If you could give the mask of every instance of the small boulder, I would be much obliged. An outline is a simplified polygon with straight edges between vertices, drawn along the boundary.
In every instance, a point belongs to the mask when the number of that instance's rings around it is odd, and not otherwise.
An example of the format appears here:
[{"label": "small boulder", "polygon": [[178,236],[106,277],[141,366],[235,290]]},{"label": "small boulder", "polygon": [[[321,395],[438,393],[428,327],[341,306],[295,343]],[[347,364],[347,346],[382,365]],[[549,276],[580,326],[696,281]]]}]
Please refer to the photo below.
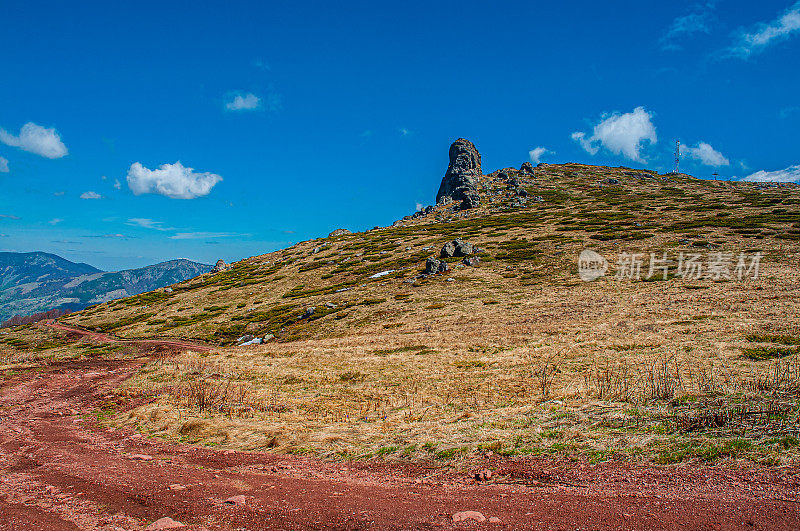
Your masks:
[{"label": "small boulder", "polygon": [[500,518],[496,517],[497,516],[493,516],[488,519],[489,523],[493,523],[498,524],[502,523]]},{"label": "small boulder", "polygon": [[464,522],[462,521],[473,520],[478,522],[482,522],[486,521],[486,517],[482,513],[475,511],[464,511],[453,514],[452,519],[453,523]]},{"label": "small boulder", "polygon": [[614,178],[609,178],[605,181],[610,185],[615,185],[619,184],[619,180]]},{"label": "small boulder", "polygon": [[153,457],[149,455],[143,454],[133,454],[129,456],[130,459],[135,460],[145,461],[149,461],[153,460]]},{"label": "small boulder", "polygon": [[440,254],[441,258],[452,257],[455,255],[456,247],[455,239],[454,241],[446,243],[441,250]]},{"label": "small boulder", "polygon": [[305,319],[310,317],[315,313],[316,309],[316,307],[307,307],[305,311],[302,318]]},{"label": "small boulder", "polygon": [[433,257],[429,257],[426,262],[426,266],[425,273],[431,275],[445,272],[448,270],[448,266],[446,262],[440,261]]},{"label": "small boulder", "polygon": [[480,263],[480,258],[476,256],[472,256],[470,257],[465,257],[462,263],[467,266],[472,267],[477,267]]},{"label": "small boulder", "polygon": [[478,481],[487,481],[491,479],[493,475],[491,470],[487,469],[484,469],[474,475],[474,478]]},{"label": "small boulder", "polygon": [[524,162],[521,166],[519,171],[524,174],[533,175],[534,175],[534,169],[531,162]]},{"label": "small boulder", "polygon": [[236,495],[230,497],[222,502],[225,506],[226,505],[242,506],[246,504],[246,499],[244,495]]},{"label": "small boulder", "polygon": [[185,525],[172,519],[168,517],[164,517],[154,522],[145,528],[146,531],[151,531],[167,529],[173,529],[186,527]]},{"label": "small boulder", "polygon": [[468,256],[474,253],[475,251],[474,245],[461,239],[456,239],[444,245],[440,254],[442,258],[451,257],[459,257]]},{"label": "small boulder", "polygon": [[328,235],[329,238],[334,237],[346,235],[353,233],[349,230],[344,228],[340,228],[333,231]]}]

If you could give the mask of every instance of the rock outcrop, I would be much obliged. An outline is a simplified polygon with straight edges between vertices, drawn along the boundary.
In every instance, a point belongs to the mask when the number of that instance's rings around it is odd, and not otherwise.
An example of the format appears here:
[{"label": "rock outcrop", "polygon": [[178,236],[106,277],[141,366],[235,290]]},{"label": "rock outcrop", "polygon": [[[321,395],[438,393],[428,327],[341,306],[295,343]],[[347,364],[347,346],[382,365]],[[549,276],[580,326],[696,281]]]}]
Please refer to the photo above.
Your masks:
[{"label": "rock outcrop", "polygon": [[214,267],[211,272],[214,273],[218,273],[220,272],[225,271],[230,268],[230,265],[226,264],[225,260],[219,259],[216,263]]},{"label": "rock outcrop", "polygon": [[350,234],[353,233],[349,230],[344,228],[340,228],[333,231],[328,235],[329,238],[334,237]]},{"label": "rock outcrop", "polygon": [[521,166],[519,172],[523,174],[533,176],[534,174],[534,169],[531,163],[529,162],[524,162]]},{"label": "rock outcrop", "polygon": [[478,179],[482,175],[480,154],[473,144],[468,140],[459,137],[451,146],[449,152],[449,163],[447,171],[442,181],[436,198],[438,204],[450,201],[462,201],[462,208],[474,208],[479,201],[479,196],[477,191]]}]

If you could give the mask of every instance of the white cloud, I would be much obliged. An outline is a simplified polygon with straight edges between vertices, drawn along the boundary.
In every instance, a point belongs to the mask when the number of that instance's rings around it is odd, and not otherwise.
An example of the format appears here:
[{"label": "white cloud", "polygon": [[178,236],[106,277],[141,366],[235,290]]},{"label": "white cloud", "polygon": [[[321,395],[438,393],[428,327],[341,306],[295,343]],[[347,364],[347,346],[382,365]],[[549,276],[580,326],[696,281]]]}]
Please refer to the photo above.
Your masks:
[{"label": "white cloud", "polygon": [[211,232],[180,232],[168,237],[171,239],[181,240],[192,239],[217,238],[233,237],[238,235],[235,233]]},{"label": "white cloud", "polygon": [[573,132],[571,135],[572,140],[574,140],[580,144],[583,149],[592,155],[595,155],[599,151],[599,147],[593,145],[590,141],[586,139],[586,136],[584,132]]},{"label": "white cloud", "polygon": [[102,196],[93,191],[89,191],[82,193],[80,196],[81,199],[102,199]]},{"label": "white cloud", "polygon": [[704,165],[718,167],[723,166],[727,166],[731,163],[727,158],[713,148],[710,144],[700,141],[696,147],[686,147],[681,151],[688,157],[698,160]]},{"label": "white cloud", "polygon": [[64,220],[60,218],[52,218],[48,223],[52,225],[55,225],[60,223]]},{"label": "white cloud", "polygon": [[779,114],[780,118],[784,119],[790,117],[792,114],[800,112],[800,106],[792,106],[794,107],[790,107],[782,108],[779,112]]},{"label": "white cloud", "polygon": [[418,202],[417,202],[415,206],[416,211],[418,212],[424,209],[425,208],[423,204]]},{"label": "white cloud", "polygon": [[0,218],[10,219],[14,220],[18,220],[22,218],[19,217],[14,215],[4,214],[0,214]]},{"label": "white cloud", "polygon": [[54,128],[46,128],[30,122],[28,122],[22,127],[18,136],[11,135],[3,129],[0,129],[0,141],[10,146],[16,147],[39,155],[44,157],[53,159],[65,156],[68,152],[59,135]]},{"label": "white cloud", "polygon": [[120,179],[115,179],[113,186],[115,189],[120,190],[122,186],[120,181],[118,180]]},{"label": "white cloud", "polygon": [[529,156],[532,162],[538,164],[542,156],[549,153],[553,154],[556,153],[543,147],[539,146],[529,151]]},{"label": "white cloud", "polygon": [[9,171],[8,160],[1,156],[0,157],[0,173],[8,173]]},{"label": "white cloud", "polygon": [[402,136],[407,136],[411,134],[411,132],[409,129],[405,128],[401,128],[400,127],[399,132],[401,135]]},{"label": "white cloud", "polygon": [[640,153],[644,140],[654,145],[657,141],[656,129],[651,120],[652,116],[642,107],[637,107],[631,113],[605,115],[604,119],[594,127],[592,136],[587,138],[584,132],[574,132],[570,137],[580,144],[582,148],[592,155],[596,154],[601,146],[607,150],[618,155],[622,155],[634,161],[645,162]]},{"label": "white cloud", "polygon": [[196,172],[191,168],[185,167],[179,162],[172,164],[164,164],[155,170],[151,170],[137,162],[131,165],[127,175],[127,183],[132,192],[136,195],[151,193],[157,193],[175,199],[191,199],[207,195],[216,184],[222,180],[221,176],[207,172]]},{"label": "white cloud", "polygon": [[247,93],[245,94],[239,93],[232,94],[233,98],[228,100],[225,104],[225,109],[233,111],[257,110],[261,105],[261,99],[252,93]]},{"label": "white cloud", "polygon": [[176,229],[169,227],[164,227],[162,222],[153,220],[149,218],[129,218],[126,224],[133,226],[138,226],[143,228],[152,229],[160,231],[171,231]]},{"label": "white cloud", "polygon": [[675,18],[664,36],[660,40],[662,50],[674,51],[682,48],[679,42],[696,33],[710,33],[712,18],[712,14],[715,7],[715,2],[708,2],[695,5],[689,14]]},{"label": "white cloud", "polygon": [[800,0],[791,6],[781,15],[771,22],[758,24],[750,31],[741,30],[737,36],[737,42],[727,50],[728,55],[742,58],[746,58],[765,49],[771,45],[787,39],[800,32]]},{"label": "white cloud", "polygon": [[791,182],[796,183],[800,183],[800,165],[795,165],[781,170],[771,171],[766,171],[762,170],[744,177],[743,181],[760,182],[782,182],[787,183]]}]

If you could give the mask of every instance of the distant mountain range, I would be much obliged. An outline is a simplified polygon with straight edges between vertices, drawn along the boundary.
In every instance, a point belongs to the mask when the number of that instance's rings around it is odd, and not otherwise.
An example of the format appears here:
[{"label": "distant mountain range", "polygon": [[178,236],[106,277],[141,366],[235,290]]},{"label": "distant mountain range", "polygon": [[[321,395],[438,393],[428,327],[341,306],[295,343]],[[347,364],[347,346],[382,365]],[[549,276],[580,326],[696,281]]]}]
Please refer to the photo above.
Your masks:
[{"label": "distant mountain range", "polygon": [[182,259],[164,262],[140,268],[113,272],[104,272],[88,264],[71,262],[56,255],[42,252],[20,253],[1,252],[0,257],[0,323],[16,315],[27,315],[54,309],[75,311],[94,304],[142,293],[183,281],[211,271],[213,266]]}]

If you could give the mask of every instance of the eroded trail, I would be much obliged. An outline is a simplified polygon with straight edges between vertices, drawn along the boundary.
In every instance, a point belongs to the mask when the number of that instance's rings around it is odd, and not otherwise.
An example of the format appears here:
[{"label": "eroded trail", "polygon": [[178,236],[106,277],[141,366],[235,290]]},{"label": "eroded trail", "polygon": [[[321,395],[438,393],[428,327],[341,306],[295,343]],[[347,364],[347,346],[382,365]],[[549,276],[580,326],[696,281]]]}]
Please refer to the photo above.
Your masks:
[{"label": "eroded trail", "polygon": [[[0,529],[140,529],[165,516],[189,525],[186,529],[425,529],[429,528],[550,529],[800,529],[800,475],[796,469],[730,468],[698,466],[654,467],[616,463],[593,465],[550,459],[502,460],[493,456],[474,468],[492,468],[497,474],[488,482],[478,483],[466,473],[425,464],[396,464],[380,462],[336,463],[301,457],[214,450],[151,440],[127,431],[101,429],[88,413],[101,406],[105,394],[137,370],[137,362],[88,361],[58,364],[3,379],[0,389]],[[488,520],[453,523],[454,513],[477,510]],[[223,503],[229,496],[244,495],[244,505]]]}]

